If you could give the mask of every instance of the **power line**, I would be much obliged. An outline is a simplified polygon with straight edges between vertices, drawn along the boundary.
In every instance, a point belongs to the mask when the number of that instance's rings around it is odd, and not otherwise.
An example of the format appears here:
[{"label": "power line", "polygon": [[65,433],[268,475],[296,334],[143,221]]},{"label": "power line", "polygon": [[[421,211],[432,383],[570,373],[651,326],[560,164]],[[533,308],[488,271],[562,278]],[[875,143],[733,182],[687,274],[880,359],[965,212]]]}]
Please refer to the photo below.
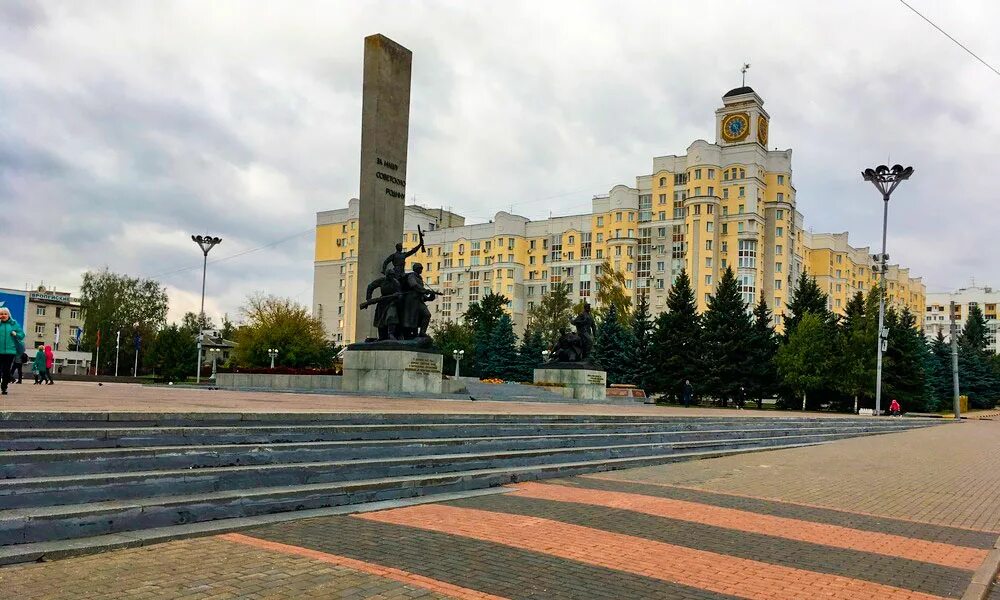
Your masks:
[{"label": "power line", "polygon": [[997,75],[1000,76],[1000,70],[999,70],[988,63],[983,59],[936,24],[918,11],[904,0],[900,0],[901,3],[928,23],[952,41]]},{"label": "power line", "polygon": [[[259,251],[268,248],[276,246],[280,244],[302,236],[309,233],[313,233],[315,229],[312,228],[299,232],[260,246],[236,253],[231,255],[208,261],[209,265],[229,260]],[[150,279],[157,279],[179,273],[196,269],[202,266],[197,264],[189,266],[175,269],[149,276]]]}]

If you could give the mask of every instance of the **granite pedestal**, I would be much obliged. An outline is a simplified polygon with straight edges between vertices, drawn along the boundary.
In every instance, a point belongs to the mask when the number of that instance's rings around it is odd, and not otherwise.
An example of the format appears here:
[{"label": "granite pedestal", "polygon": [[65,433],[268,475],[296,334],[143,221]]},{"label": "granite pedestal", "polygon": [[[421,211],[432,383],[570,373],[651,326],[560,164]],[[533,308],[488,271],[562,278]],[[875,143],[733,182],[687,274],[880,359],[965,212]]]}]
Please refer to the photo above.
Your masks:
[{"label": "granite pedestal", "polygon": [[603,400],[607,399],[606,385],[607,381],[606,372],[589,363],[548,363],[534,370],[534,384],[553,384],[565,387],[572,390],[572,398],[580,400]]},{"label": "granite pedestal", "polygon": [[426,349],[412,348],[380,347],[364,348],[365,344],[353,344],[344,352],[343,365],[342,390],[360,392],[415,393],[442,394],[442,383],[443,355]]}]

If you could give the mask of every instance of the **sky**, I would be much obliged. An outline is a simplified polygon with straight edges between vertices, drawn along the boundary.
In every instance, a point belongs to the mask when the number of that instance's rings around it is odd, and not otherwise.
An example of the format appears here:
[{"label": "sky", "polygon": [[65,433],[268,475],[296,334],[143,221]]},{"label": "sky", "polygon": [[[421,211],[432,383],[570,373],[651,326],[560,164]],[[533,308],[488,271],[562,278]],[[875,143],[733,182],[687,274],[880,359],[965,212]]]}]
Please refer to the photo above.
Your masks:
[{"label": "sky", "polygon": [[[171,320],[199,308],[202,258],[191,234],[221,235],[224,242],[210,253],[205,311],[217,321],[224,312],[236,321],[246,295],[263,291],[311,305],[314,213],[343,207],[358,193],[363,37],[379,32],[414,51],[406,202],[450,209],[480,223],[504,209],[535,219],[589,211],[591,198],[652,171],[652,157],[684,153],[694,139],[715,140],[714,113],[726,91],[740,85],[740,66],[751,63],[747,81],[763,99],[771,117],[770,144],[791,149],[798,207],[812,231],[849,232],[853,246],[879,245],[882,203],[873,187],[861,180],[861,169],[887,162],[915,166],[915,175],[892,195],[887,253],[938,292],[974,283],[1000,285],[995,239],[1000,226],[995,168],[1000,162],[1000,77],[896,0],[838,1],[787,0],[436,2],[65,1],[0,0],[0,287],[77,290],[83,271],[104,269],[161,280],[169,293]],[[1000,69],[999,2],[907,0],[913,6],[993,66]]]}]

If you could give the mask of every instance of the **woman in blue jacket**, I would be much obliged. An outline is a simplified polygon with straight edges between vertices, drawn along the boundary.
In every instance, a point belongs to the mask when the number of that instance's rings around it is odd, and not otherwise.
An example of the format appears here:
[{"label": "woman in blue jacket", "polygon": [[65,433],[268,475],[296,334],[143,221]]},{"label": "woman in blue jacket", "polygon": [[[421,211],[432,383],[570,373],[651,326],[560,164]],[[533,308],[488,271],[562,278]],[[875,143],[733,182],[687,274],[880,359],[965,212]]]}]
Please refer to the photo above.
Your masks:
[{"label": "woman in blue jacket", "polygon": [[12,317],[8,308],[0,307],[0,392],[4,395],[8,395],[8,385],[12,378],[12,368],[14,360],[24,352],[23,342],[25,335],[20,325]]}]

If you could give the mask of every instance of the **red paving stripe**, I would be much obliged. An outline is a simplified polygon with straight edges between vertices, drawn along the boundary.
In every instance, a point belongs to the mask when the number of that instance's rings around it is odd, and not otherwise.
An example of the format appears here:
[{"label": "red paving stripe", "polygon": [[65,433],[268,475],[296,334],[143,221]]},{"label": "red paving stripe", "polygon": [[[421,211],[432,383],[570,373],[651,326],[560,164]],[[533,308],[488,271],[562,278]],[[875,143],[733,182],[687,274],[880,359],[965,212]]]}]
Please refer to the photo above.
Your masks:
[{"label": "red paving stripe", "polygon": [[421,505],[380,512],[355,515],[351,518],[412,527],[497,543],[670,582],[754,600],[796,600],[813,596],[834,599],[878,598],[884,600],[903,599],[935,599],[940,597],[910,590],[839,576],[780,566],[693,549],[551,520],[442,505]]},{"label": "red paving stripe", "polygon": [[861,511],[849,511],[831,506],[793,501],[774,497],[760,496],[721,491],[705,488],[630,479],[625,479],[599,474],[579,476],[583,478],[596,479],[604,481],[636,484],[679,489],[729,496],[737,498],[746,498],[796,506],[841,512],[899,521],[944,527],[955,530],[959,530],[1000,535],[1000,531],[989,529],[981,529],[943,524],[939,522],[901,517],[894,515],[880,514]]},{"label": "red paving stripe", "polygon": [[402,570],[377,564],[300,547],[234,533],[218,535],[218,539],[246,545],[260,549],[308,558],[322,562],[348,568],[357,571],[397,581],[463,600],[506,600],[505,598],[462,587]]},{"label": "red paving stripe", "polygon": [[975,570],[986,557],[988,551],[894,535],[779,517],[691,502],[636,494],[549,484],[526,483],[518,485],[511,495],[560,502],[572,502],[637,512],[654,516],[680,520],[729,529],[755,533],[822,545],[867,552],[970,570]]}]

